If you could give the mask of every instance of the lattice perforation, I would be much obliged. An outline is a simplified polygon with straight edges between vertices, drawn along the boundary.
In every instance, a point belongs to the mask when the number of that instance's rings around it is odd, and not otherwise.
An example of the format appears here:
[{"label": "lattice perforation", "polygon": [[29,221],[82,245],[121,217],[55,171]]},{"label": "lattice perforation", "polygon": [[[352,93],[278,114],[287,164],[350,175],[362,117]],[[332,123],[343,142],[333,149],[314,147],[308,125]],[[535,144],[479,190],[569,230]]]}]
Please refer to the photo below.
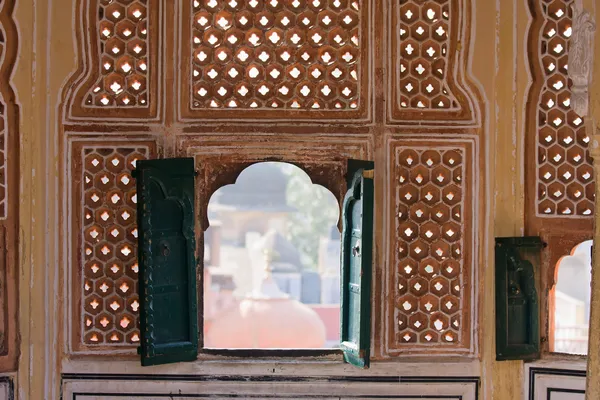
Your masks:
[{"label": "lattice perforation", "polygon": [[394,175],[397,187],[395,199],[396,213],[395,286],[396,290],[395,313],[395,331],[397,345],[412,344],[458,344],[461,340],[463,273],[463,257],[462,253],[464,232],[463,215],[464,174],[463,149],[434,150],[414,148],[399,148],[396,152],[396,164]]},{"label": "lattice perforation", "polygon": [[361,6],[359,0],[191,0],[193,5],[192,38],[192,109],[278,109],[301,110],[351,110],[360,107],[360,22]]},{"label": "lattice perforation", "polygon": [[139,307],[137,291],[138,280],[136,206],[137,198],[134,180],[131,174],[137,160],[144,159],[148,156],[148,148],[109,148],[95,147],[82,150],[83,174],[82,178],[83,244],[83,287],[82,316],[83,342],[88,345],[101,344],[119,345],[139,343],[138,313]]},{"label": "lattice perforation", "polygon": [[557,0],[553,1],[543,0],[542,5],[544,21],[539,40],[539,58],[544,76],[544,83],[539,97],[537,127],[538,131],[537,150],[537,213],[541,216],[560,216],[564,217],[583,216],[592,216],[594,212],[594,184],[592,164],[588,148],[590,140],[585,131],[583,120],[572,110],[570,102],[570,83],[567,70],[569,39],[572,33],[571,21],[573,0]]},{"label": "lattice perforation", "polygon": [[86,106],[109,107],[148,107],[148,87],[147,82],[149,74],[148,17],[147,0],[99,0],[98,7],[98,32],[100,47],[99,61],[100,77],[86,95],[84,101]]},{"label": "lattice perforation", "polygon": [[399,62],[397,66],[399,72],[400,108],[405,109],[440,109],[453,110],[459,108],[458,104],[447,83],[447,71],[449,44],[449,35],[451,12],[451,0],[400,0],[400,5],[397,9],[399,25],[398,30]]}]

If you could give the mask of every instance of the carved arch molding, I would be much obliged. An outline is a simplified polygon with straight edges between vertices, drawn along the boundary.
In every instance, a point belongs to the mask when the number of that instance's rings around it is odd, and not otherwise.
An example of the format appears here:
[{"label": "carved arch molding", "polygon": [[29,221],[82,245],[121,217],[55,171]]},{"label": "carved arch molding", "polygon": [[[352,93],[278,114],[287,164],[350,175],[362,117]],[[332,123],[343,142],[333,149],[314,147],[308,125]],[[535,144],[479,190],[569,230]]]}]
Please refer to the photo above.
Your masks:
[{"label": "carved arch molding", "polygon": [[[471,0],[184,0],[92,0],[76,3],[78,67],[63,91],[62,119],[65,178],[67,196],[65,218],[69,243],[67,303],[73,328],[68,337],[70,354],[133,354],[139,340],[135,211],[137,198],[131,172],[137,160],[172,155],[195,157],[201,188],[208,194],[251,163],[274,158],[303,166],[314,181],[326,185],[336,194],[344,193],[343,176],[346,158],[373,158],[376,151],[385,154],[385,197],[378,205],[385,215],[386,242],[380,248],[380,269],[374,315],[376,358],[437,353],[473,357],[478,353],[476,340],[478,257],[476,234],[482,213],[480,169],[483,134],[481,99],[468,74]],[[375,114],[375,98],[386,98],[385,113]],[[384,78],[374,73],[383,69],[390,71]],[[385,132],[388,141],[374,141]],[[375,39],[384,36],[383,45]]]},{"label": "carved arch molding", "polygon": [[13,371],[17,369],[18,353],[18,338],[17,309],[18,281],[17,271],[18,261],[18,246],[19,200],[18,196],[19,186],[19,109],[16,103],[15,93],[11,85],[10,80],[18,52],[18,40],[17,29],[12,16],[16,0],[5,0],[0,2],[0,372]]}]

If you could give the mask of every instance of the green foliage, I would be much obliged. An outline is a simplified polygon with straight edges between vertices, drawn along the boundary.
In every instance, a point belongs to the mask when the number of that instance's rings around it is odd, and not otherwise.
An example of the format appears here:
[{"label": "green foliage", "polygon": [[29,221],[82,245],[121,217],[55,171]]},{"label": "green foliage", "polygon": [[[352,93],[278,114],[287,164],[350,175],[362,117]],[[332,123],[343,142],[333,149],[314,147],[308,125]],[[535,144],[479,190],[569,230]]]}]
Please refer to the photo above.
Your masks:
[{"label": "green foliage", "polygon": [[337,225],[339,217],[339,207],[334,195],[324,187],[313,184],[305,173],[297,167],[290,167],[283,170],[289,176],[287,188],[287,204],[296,208],[297,212],[291,214],[288,223],[288,240],[300,251],[305,267],[316,270],[318,262],[319,242],[321,237],[329,237],[332,226]]}]

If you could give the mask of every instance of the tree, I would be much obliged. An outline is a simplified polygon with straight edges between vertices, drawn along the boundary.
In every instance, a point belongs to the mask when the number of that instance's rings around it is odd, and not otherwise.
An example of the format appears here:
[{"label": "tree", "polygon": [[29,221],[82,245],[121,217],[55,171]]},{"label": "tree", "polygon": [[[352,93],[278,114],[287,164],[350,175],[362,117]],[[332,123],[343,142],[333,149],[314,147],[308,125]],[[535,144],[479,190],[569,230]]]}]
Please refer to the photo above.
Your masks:
[{"label": "tree", "polygon": [[327,189],[319,185],[313,184],[307,174],[296,166],[286,166],[283,171],[289,176],[287,187],[287,204],[296,208],[297,212],[291,214],[287,224],[288,239],[300,252],[304,263],[307,268],[316,270],[318,263],[320,237],[329,236],[333,226],[337,225],[339,217],[339,207],[335,196]]}]

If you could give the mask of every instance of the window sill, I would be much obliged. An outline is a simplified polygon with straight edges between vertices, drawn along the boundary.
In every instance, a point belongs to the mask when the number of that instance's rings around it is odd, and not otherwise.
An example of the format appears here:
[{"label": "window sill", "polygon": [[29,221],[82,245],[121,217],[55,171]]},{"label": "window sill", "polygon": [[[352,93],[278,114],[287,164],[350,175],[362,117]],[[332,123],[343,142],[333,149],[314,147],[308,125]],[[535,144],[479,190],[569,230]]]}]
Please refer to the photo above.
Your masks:
[{"label": "window sill", "polygon": [[62,362],[61,374],[103,374],[120,375],[124,374],[145,375],[176,375],[185,376],[208,375],[229,376],[233,375],[282,376],[481,376],[481,366],[480,361],[475,359],[458,361],[433,360],[413,362],[402,360],[373,361],[369,370],[360,369],[343,362],[341,354],[335,354],[318,358],[317,357],[287,358],[279,357],[259,359],[255,358],[228,357],[200,354],[198,359],[194,362],[177,363],[148,367],[141,367],[139,359],[127,359],[109,358],[101,359],[97,357],[82,359],[65,358]]},{"label": "window sill", "polygon": [[337,356],[341,359],[343,355],[342,351],[339,349],[236,349],[214,348],[204,348],[199,351],[199,358],[203,358],[203,355],[246,358],[246,357],[270,359],[275,358],[288,358],[292,357],[296,359],[306,357],[313,358],[330,358],[333,356]]}]

